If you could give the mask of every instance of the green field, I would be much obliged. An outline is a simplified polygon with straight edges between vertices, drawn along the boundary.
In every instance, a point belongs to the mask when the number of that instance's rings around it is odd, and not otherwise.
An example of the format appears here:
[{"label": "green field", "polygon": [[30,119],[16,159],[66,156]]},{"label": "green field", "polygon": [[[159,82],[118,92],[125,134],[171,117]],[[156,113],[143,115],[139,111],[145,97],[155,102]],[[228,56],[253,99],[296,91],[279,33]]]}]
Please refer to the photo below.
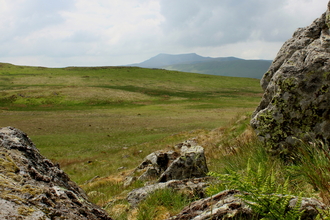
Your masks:
[{"label": "green field", "polygon": [[[104,169],[100,170],[100,175],[106,175],[119,167],[127,166],[133,159],[137,164],[147,154],[168,144],[173,144],[180,140],[178,133],[189,132],[198,129],[212,129],[226,124],[232,118],[241,113],[252,112],[260,100],[261,92],[258,80],[245,78],[234,78],[161,70],[155,70],[132,67],[85,67],[51,68],[16,66],[8,64],[0,64],[0,113],[1,117],[0,126],[12,126],[20,129],[27,133],[45,156],[60,163],[63,169],[68,170],[67,166],[100,159],[103,163]],[[81,176],[80,171],[70,172],[73,179],[79,183],[93,177],[83,170],[85,178]],[[133,154],[131,158],[113,163],[124,154]],[[173,138],[173,142],[160,144],[169,140]],[[136,155],[135,151],[139,153],[143,149],[141,154]]]},{"label": "green field", "polygon": [[[211,133],[230,123],[239,116],[251,114],[258,104],[263,94],[257,79],[228,77],[170,71],[157,69],[146,69],[134,67],[81,67],[51,68],[18,66],[2,63],[0,67],[0,127],[11,126],[18,128],[27,133],[43,155],[60,164],[62,169],[68,173],[70,177],[88,191],[89,189],[84,183],[96,176],[103,178],[122,175],[137,166],[146,155],[156,150],[167,148],[187,139],[198,136],[206,138],[212,136]],[[210,158],[208,162],[211,169],[216,166],[210,151]],[[95,201],[101,205],[105,202]]]}]

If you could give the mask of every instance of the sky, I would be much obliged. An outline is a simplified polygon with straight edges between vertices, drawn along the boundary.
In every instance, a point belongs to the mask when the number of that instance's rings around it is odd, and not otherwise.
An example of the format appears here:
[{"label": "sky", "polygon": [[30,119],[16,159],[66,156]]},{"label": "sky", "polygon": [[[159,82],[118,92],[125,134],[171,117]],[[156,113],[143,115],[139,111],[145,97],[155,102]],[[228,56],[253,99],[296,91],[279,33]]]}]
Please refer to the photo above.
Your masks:
[{"label": "sky", "polygon": [[245,59],[274,59],[280,48],[286,40],[290,39],[296,28],[308,26],[326,11],[328,0],[197,0],[49,0],[0,0],[0,62],[4,62],[19,65],[54,67],[79,66],[112,66],[138,63],[146,60],[160,53],[175,54],[196,53],[202,56],[217,57],[224,57],[233,56]]}]

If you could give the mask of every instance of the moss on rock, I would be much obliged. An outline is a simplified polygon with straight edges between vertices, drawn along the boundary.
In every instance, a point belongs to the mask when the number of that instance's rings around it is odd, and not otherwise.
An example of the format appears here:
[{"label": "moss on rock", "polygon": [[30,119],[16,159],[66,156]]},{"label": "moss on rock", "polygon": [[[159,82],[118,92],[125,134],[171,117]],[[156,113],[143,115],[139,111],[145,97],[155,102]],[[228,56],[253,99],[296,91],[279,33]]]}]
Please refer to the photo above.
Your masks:
[{"label": "moss on rock", "polygon": [[329,31],[327,25],[329,22],[329,10],[307,28],[301,28],[296,31],[292,39],[288,40],[282,47],[274,61],[261,81],[261,85],[265,91],[264,95],[259,106],[254,113],[251,122],[252,127],[255,129],[260,139],[264,141],[269,151],[273,153],[287,156],[291,154],[297,146],[297,138],[308,141],[317,139],[326,142],[330,142],[330,124],[328,123],[330,119],[330,94],[329,90],[330,80],[330,53],[328,49],[321,41]]}]

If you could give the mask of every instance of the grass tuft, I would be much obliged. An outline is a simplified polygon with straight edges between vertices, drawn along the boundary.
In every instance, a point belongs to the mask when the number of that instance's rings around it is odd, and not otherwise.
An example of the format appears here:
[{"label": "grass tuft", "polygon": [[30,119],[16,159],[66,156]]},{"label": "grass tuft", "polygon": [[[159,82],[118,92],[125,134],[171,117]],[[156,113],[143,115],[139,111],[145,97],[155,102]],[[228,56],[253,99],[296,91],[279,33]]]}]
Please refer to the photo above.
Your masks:
[{"label": "grass tuft", "polygon": [[300,145],[295,154],[295,163],[292,167],[293,174],[298,178],[300,178],[308,182],[326,205],[330,205],[330,155],[329,146],[325,144],[321,141],[316,140],[308,143],[301,141]]},{"label": "grass tuft", "polygon": [[136,218],[138,220],[146,220],[161,219],[165,219],[176,214],[193,200],[188,196],[179,192],[177,192],[171,189],[161,189],[163,190],[158,190],[153,193],[143,202],[139,205],[138,210],[138,214]]}]

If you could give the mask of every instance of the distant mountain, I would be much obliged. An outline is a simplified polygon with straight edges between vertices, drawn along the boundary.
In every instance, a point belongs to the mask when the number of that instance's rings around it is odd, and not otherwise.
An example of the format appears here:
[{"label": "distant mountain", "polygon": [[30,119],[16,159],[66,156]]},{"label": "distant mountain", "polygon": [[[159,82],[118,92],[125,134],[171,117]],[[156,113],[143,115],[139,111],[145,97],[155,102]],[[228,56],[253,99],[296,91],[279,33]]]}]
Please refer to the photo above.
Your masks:
[{"label": "distant mountain", "polygon": [[205,57],[198,55],[194,53],[188,54],[182,54],[176,55],[164,54],[160,54],[145,61],[137,64],[133,64],[128,66],[135,66],[147,68],[161,68],[171,70],[176,70],[186,72],[190,72],[206,74],[228,76],[241,77],[256,78],[260,79],[263,75],[268,69],[271,64],[271,60],[246,60],[234,57],[221,57],[217,58]]},{"label": "distant mountain", "polygon": [[190,72],[206,74],[215,75],[228,76],[241,77],[254,78],[261,79],[268,69],[271,64],[271,61],[265,60],[247,60],[239,59],[237,60],[211,61],[201,63],[191,64],[179,64],[168,66],[162,67],[165,69],[172,70],[176,70],[184,72]]},{"label": "distant mountain", "polygon": [[202,62],[207,60],[210,58],[200,56],[194,53],[177,55],[163,54],[161,53],[156,56],[138,64],[133,64],[133,66],[137,66],[147,68],[161,68],[165,66],[179,64],[185,63],[186,64],[197,62]]},{"label": "distant mountain", "polygon": [[195,53],[183,54],[174,55],[161,53],[143,62],[137,64],[133,64],[129,66],[137,66],[147,68],[162,68],[165,66],[167,66],[179,64],[190,64],[199,63],[207,61],[212,61],[216,60],[220,61],[229,60],[236,60],[240,58],[231,57],[219,58],[204,57],[199,55]]}]

